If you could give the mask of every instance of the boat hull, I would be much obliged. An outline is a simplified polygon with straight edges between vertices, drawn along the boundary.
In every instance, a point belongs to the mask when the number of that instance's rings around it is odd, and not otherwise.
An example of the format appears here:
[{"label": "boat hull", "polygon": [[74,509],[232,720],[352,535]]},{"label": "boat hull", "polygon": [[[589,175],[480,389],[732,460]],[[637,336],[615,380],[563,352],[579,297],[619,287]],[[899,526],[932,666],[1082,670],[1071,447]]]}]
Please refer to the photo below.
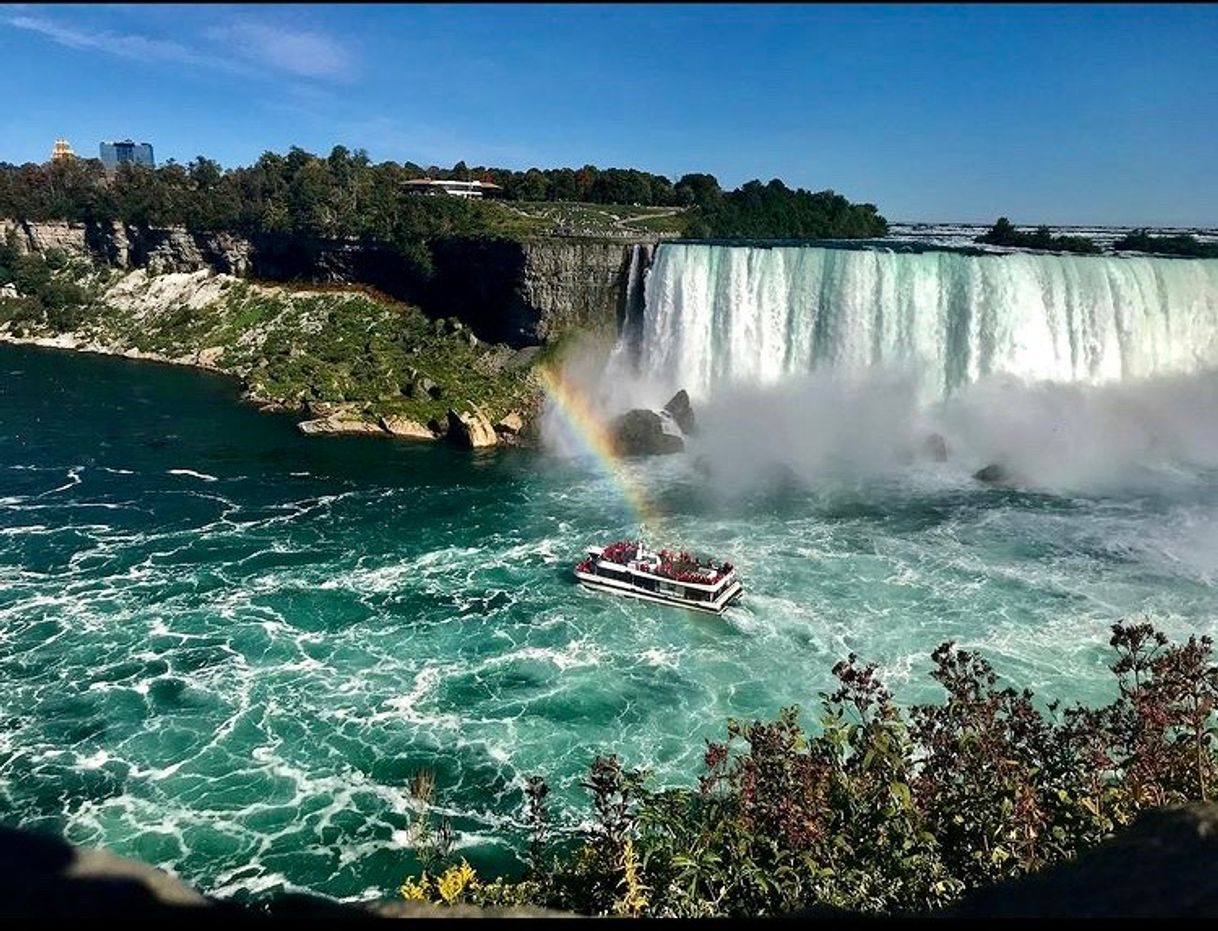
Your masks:
[{"label": "boat hull", "polygon": [[712,614],[722,614],[730,604],[734,603],[743,594],[743,586],[737,581],[732,583],[715,602],[697,603],[653,592],[644,591],[628,584],[577,571],[575,575],[580,584],[587,589],[640,599],[646,601]]}]

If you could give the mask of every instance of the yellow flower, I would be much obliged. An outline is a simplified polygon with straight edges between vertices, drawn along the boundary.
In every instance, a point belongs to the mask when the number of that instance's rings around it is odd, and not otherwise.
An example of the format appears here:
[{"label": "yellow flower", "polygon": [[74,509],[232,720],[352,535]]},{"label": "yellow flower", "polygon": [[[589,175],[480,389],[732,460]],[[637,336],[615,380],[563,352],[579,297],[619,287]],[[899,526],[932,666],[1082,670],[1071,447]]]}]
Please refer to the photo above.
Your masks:
[{"label": "yellow flower", "polygon": [[452,904],[459,900],[466,889],[476,884],[476,871],[463,859],[459,865],[450,866],[438,880],[437,885],[440,897],[445,904]]},{"label": "yellow flower", "polygon": [[649,903],[647,897],[648,887],[643,883],[639,863],[634,852],[633,839],[627,835],[623,849],[623,877],[619,885],[624,887],[623,896],[615,903],[617,912],[632,917],[640,917],[647,908]]},{"label": "yellow flower", "polygon": [[400,888],[401,896],[407,901],[424,902],[429,901],[432,883],[426,872],[417,880],[408,877]]}]

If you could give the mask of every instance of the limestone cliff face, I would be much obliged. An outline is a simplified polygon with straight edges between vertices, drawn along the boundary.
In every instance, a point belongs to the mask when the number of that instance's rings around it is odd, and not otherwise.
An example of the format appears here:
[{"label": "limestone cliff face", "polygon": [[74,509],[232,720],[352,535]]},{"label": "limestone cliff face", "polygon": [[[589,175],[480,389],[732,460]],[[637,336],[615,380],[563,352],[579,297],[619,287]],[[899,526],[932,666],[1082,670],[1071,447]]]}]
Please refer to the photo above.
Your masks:
[{"label": "limestone cliff face", "polygon": [[655,241],[540,238],[523,242],[504,240],[448,239],[432,243],[433,273],[427,278],[390,245],[271,234],[248,238],[233,233],[192,231],[182,227],[143,227],[119,223],[26,222],[0,219],[0,238],[14,233],[19,251],[42,252],[56,248],[71,256],[87,257],[124,270],[142,268],[153,274],[197,272],[204,269],[263,280],[369,285],[438,316],[454,316],[467,324],[484,340],[522,346],[550,341],[575,328],[617,332],[637,300],[642,270],[650,263]]},{"label": "limestone cliff face", "polygon": [[654,243],[548,238],[539,238],[523,242],[450,240],[432,246],[436,273],[431,285],[431,304],[445,314],[459,317],[471,325],[483,338],[520,345],[548,342],[574,329],[617,332],[629,314],[632,300],[639,300],[638,281],[651,259]]},{"label": "limestone cliff face", "polygon": [[[535,333],[544,340],[574,328],[619,328],[626,313],[632,259],[639,261],[632,253],[632,244],[574,240],[540,240],[526,244],[526,257],[521,294],[523,306],[536,309]],[[654,245],[646,244],[641,246],[645,263],[649,264]]]},{"label": "limestone cliff face", "polygon": [[91,258],[124,270],[144,268],[153,274],[189,272],[210,269],[227,274],[244,275],[252,273],[252,243],[238,235],[224,232],[192,232],[183,227],[147,228],[118,223],[71,223],[59,221],[36,222],[0,220],[0,238],[15,234],[18,250],[24,252],[44,252],[57,249],[70,256]]}]

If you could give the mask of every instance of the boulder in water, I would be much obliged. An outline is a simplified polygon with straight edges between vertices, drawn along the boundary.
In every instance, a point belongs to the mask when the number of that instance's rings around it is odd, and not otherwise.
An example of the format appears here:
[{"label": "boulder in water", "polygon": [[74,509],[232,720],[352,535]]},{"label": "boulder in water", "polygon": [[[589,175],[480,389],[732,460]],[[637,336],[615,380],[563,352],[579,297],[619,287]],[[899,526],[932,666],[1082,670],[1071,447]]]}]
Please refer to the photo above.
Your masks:
[{"label": "boulder in water", "polygon": [[413,439],[432,440],[436,438],[435,432],[425,425],[408,417],[400,415],[385,415],[380,418],[380,423],[383,429],[394,436]]},{"label": "boulder in water", "polygon": [[334,414],[323,418],[302,421],[297,424],[298,431],[307,435],[328,434],[379,434],[383,432],[382,427],[377,424],[364,420]]},{"label": "boulder in water", "polygon": [[494,446],[499,440],[488,418],[474,405],[473,410],[467,413],[459,413],[451,407],[447,413],[448,425],[447,438],[459,446],[470,449]]},{"label": "boulder in water", "polygon": [[520,434],[523,430],[524,426],[524,418],[518,411],[512,411],[499,420],[494,426],[496,432],[505,434],[514,435]]},{"label": "boulder in water", "polygon": [[938,433],[931,433],[924,440],[922,446],[922,450],[927,457],[932,461],[937,462],[945,462],[948,458],[948,450],[946,442],[943,436]]},{"label": "boulder in water", "polygon": [[669,413],[683,434],[690,437],[697,432],[697,424],[688,393],[685,389],[681,389],[664,405],[663,410]]},{"label": "boulder in water", "polygon": [[665,418],[655,411],[644,409],[632,409],[614,420],[611,425],[611,433],[615,450],[618,455],[625,456],[660,455],[682,452],[686,446],[681,436],[664,429]]},{"label": "boulder in water", "polygon": [[984,483],[994,485],[1006,485],[1011,483],[1011,476],[1009,470],[1004,466],[998,463],[991,463],[974,473],[973,478]]}]

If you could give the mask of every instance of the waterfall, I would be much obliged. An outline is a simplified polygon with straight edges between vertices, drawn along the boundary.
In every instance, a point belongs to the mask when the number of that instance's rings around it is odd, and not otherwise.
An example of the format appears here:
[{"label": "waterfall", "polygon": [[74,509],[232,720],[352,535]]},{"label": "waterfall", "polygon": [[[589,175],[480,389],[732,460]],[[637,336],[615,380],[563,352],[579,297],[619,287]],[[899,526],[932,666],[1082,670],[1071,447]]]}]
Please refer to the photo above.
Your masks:
[{"label": "waterfall", "polygon": [[642,345],[645,323],[645,304],[646,284],[653,259],[653,246],[635,243],[631,247],[627,265],[619,312],[619,337],[605,362],[595,391],[597,407],[602,410],[623,408],[632,402],[647,403],[650,399],[650,386],[641,384],[638,365],[642,352]]},{"label": "waterfall", "polygon": [[637,360],[642,337],[645,306],[645,286],[646,274],[652,259],[652,251],[650,246],[642,244],[633,244],[631,248],[628,262],[625,286],[622,293],[622,306],[620,318],[621,347],[631,360]]},{"label": "waterfall", "polygon": [[907,366],[917,372],[927,396],[941,398],[988,375],[1008,375],[1034,381],[1101,383],[1157,375],[1191,372],[1218,366],[1218,260],[1034,254],[977,255],[948,252],[909,253],[875,249],[660,244],[646,279],[642,335],[635,356],[639,377],[666,390],[683,387],[703,398],[718,384],[770,384],[790,375],[828,367],[850,371],[881,365]]}]

